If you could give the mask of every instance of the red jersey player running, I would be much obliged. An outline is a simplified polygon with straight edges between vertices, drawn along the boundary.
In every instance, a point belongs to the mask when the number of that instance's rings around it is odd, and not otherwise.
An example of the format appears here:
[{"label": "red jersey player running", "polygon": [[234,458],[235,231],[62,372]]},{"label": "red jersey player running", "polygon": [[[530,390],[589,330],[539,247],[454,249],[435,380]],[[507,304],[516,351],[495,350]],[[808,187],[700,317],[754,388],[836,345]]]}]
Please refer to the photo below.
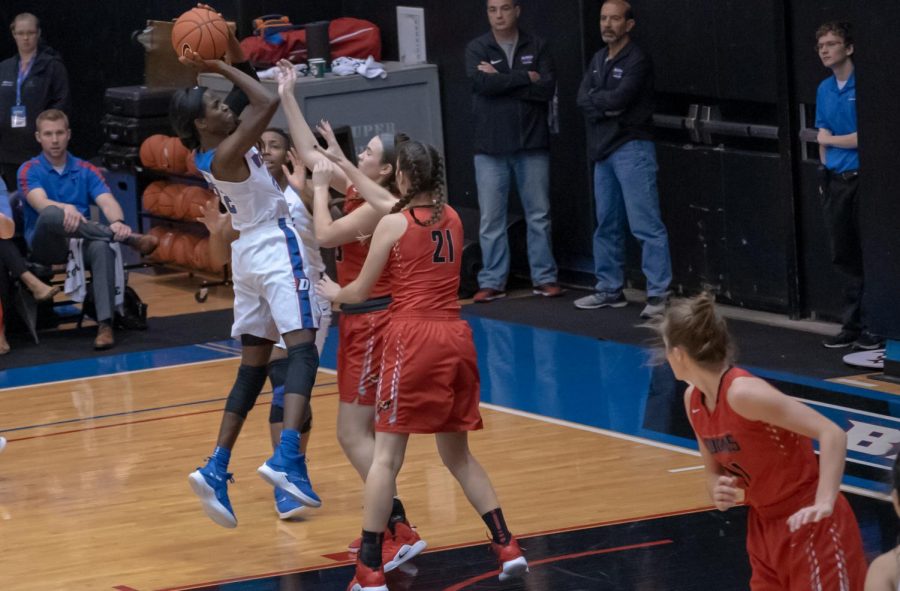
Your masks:
[{"label": "red jersey player running", "polygon": [[[731,364],[733,346],[724,320],[716,313],[712,295],[705,294],[669,307],[659,327],[667,358],[677,378],[690,384],[685,394],[686,412],[695,432],[706,469],[708,489],[716,507],[724,512],[738,503],[738,490],[743,489],[749,509],[747,548],[752,569],[750,586],[753,591],[791,590],[854,591],[863,589],[866,567],[858,525],[847,500],[839,491],[846,451],[846,435],[837,425],[798,401],[779,392],[768,383]],[[814,455],[812,438],[820,443],[820,462]]]},{"label": "red jersey player running", "polygon": [[[343,287],[323,277],[318,293],[335,302],[363,302],[386,266],[390,269],[393,291],[389,324],[384,336],[382,370],[376,394],[376,433],[374,459],[366,479],[363,529],[355,576],[347,591],[387,591],[382,565],[382,535],[389,518],[396,478],[402,465],[410,433],[435,433],[440,456],[492,533],[492,547],[501,562],[500,580],[525,575],[528,564],[506,526],[491,480],[469,450],[467,432],[483,428],[479,410],[479,375],[470,326],[459,317],[458,291],[463,227],[456,212],[445,204],[442,187],[443,167],[441,157],[433,147],[409,140],[397,148],[397,184],[402,196],[391,213],[378,222],[364,266],[356,280]],[[319,162],[314,171],[314,184],[326,182],[332,166]]]}]

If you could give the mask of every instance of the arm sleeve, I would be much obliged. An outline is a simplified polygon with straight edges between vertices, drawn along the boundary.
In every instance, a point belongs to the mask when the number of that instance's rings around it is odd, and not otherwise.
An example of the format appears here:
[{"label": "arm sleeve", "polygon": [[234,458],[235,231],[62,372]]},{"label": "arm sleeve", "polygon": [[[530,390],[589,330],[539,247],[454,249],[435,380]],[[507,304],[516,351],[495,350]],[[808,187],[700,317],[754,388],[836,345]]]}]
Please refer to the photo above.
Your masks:
[{"label": "arm sleeve", "polygon": [[487,74],[478,70],[479,64],[487,59],[474,44],[470,43],[466,50],[466,74],[473,82],[473,92],[486,96],[494,96],[511,94],[518,89],[531,85],[531,81],[526,71],[514,70],[508,73]]},{"label": "arm sleeve", "polygon": [[535,71],[541,74],[541,79],[537,82],[531,83],[529,78],[529,85],[521,89],[517,89],[512,95],[525,100],[540,102],[549,102],[553,98],[556,88],[556,78],[553,58],[546,44],[543,44],[538,51],[536,58],[536,66]]},{"label": "arm sleeve", "polygon": [[608,111],[621,111],[627,109],[643,91],[646,79],[650,73],[651,67],[650,63],[645,57],[641,57],[624,72],[618,87],[612,90],[594,89],[587,92],[585,99],[595,109],[601,114]]},{"label": "arm sleeve", "polygon": [[96,202],[96,198],[101,195],[107,193],[112,194],[112,192],[98,168],[91,164],[85,162],[86,166],[88,179],[88,188],[91,202]]},{"label": "arm sleeve", "polygon": [[[36,189],[44,189],[41,175],[39,171],[32,161],[28,161],[19,168],[17,176],[17,188],[20,193],[22,199],[25,199],[30,192]],[[54,196],[48,195],[52,200]]]},{"label": "arm sleeve", "polygon": [[591,122],[595,122],[604,118],[603,112],[597,109],[593,104],[590,98],[592,77],[594,66],[593,59],[589,64],[587,69],[584,75],[577,94],[576,101],[577,105],[581,108],[584,113],[587,120]]},{"label": "arm sleeve", "polygon": [[821,129],[821,128],[830,129],[824,110],[824,93],[821,85],[817,91],[816,102],[815,127]]},{"label": "arm sleeve", "polygon": [[[249,100],[243,90],[235,85],[224,100],[225,104],[234,112],[236,116],[240,116],[241,112],[249,105]],[[250,62],[240,62],[232,65],[237,69],[246,74],[259,81],[258,75],[255,70],[250,64]]]},{"label": "arm sleeve", "polygon": [[53,69],[49,81],[49,88],[47,109],[59,109],[67,113],[71,114],[70,105],[70,98],[68,76],[67,71],[64,65],[61,61],[55,61]]}]

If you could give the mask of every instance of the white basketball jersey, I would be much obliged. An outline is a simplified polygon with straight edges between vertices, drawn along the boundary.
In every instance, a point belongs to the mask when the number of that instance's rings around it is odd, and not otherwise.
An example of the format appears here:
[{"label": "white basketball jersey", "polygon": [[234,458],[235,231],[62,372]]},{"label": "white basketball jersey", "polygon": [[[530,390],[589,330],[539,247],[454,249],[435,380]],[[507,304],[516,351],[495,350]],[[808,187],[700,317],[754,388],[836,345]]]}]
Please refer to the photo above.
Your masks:
[{"label": "white basketball jersey", "polygon": [[284,195],[289,207],[290,214],[295,228],[301,239],[304,261],[308,265],[310,278],[317,281],[325,271],[325,265],[321,256],[319,244],[315,236],[312,217],[305,204],[289,184],[284,191]]},{"label": "white basketball jersey", "polygon": [[211,164],[216,150],[198,152],[195,159],[197,167],[209,185],[210,189],[214,191],[231,216],[233,228],[241,233],[261,225],[267,225],[280,219],[290,217],[290,211],[284,195],[268,171],[257,150],[254,146],[244,156],[251,174],[243,182],[229,182],[216,179],[211,172]]}]

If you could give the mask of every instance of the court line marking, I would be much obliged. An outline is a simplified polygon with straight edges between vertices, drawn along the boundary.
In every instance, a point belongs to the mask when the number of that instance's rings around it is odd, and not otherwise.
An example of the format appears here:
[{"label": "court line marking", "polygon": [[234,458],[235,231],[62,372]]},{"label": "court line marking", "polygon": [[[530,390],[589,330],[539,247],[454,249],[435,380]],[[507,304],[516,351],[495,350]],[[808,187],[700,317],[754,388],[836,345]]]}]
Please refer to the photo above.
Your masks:
[{"label": "court line marking", "polygon": [[831,381],[833,381],[860,387],[872,389],[879,389],[880,386],[873,384],[856,380],[849,378],[835,378]]},{"label": "court line marking", "polygon": [[678,473],[699,470],[705,468],[704,464],[697,466],[693,466],[674,469],[669,469],[668,472],[673,473]]},{"label": "court line marking", "polygon": [[[621,433],[587,425],[580,424],[536,414],[482,402],[481,406],[496,411],[566,427],[603,435],[618,439],[639,443],[687,455],[699,457],[700,453],[694,450]],[[890,501],[890,496],[851,485],[841,484],[841,490],[862,496],[885,501]],[[847,458],[846,461],[867,464],[867,462]],[[869,464],[879,468],[886,469],[883,465]],[[872,415],[883,417],[882,415]]]},{"label": "court line marking", "polygon": [[[705,507],[653,514],[639,517],[619,519],[528,533],[516,536],[517,540],[529,539],[535,537],[603,527],[686,515],[714,510],[712,505]],[[204,587],[251,581],[278,576],[322,570],[330,570],[353,565],[356,561],[348,559],[337,563],[326,563],[295,569],[271,572],[234,578],[211,581],[159,589],[156,591],[188,591]],[[422,553],[427,554],[487,544],[484,539],[431,548]]]},{"label": "court line marking", "polygon": [[[529,569],[542,565],[574,559],[631,550],[647,548],[673,544],[675,540],[667,539],[653,541],[610,548],[606,548],[576,553],[556,556],[538,560],[528,563]],[[443,591],[462,591],[471,585],[484,580],[497,576],[497,570],[495,569],[483,574],[472,577],[449,587],[444,588]]]},{"label": "court line marking", "polygon": [[482,402],[481,406],[495,411],[540,421],[556,425],[608,436],[615,438],[671,451],[699,457],[700,452],[691,449],[660,442],[645,438],[626,434],[597,427],[586,425],[510,408]]}]

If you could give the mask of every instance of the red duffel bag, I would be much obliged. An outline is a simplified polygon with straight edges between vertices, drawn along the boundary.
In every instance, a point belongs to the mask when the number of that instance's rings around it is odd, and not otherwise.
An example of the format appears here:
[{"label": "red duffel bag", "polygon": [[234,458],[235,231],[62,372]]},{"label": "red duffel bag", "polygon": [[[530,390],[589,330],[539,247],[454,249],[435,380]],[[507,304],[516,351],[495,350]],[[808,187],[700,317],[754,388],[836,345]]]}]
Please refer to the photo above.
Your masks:
[{"label": "red duffel bag", "polygon": [[[264,68],[271,67],[281,59],[287,59],[295,63],[305,62],[307,58],[306,32],[301,25],[292,25],[287,18],[279,15],[270,15],[257,19],[255,34],[241,41],[241,46],[248,60],[255,68]],[[352,18],[339,18],[329,22],[329,33],[331,60],[341,57],[348,57],[364,59],[371,55],[378,61],[381,57],[381,44],[380,29],[373,22]]]}]

